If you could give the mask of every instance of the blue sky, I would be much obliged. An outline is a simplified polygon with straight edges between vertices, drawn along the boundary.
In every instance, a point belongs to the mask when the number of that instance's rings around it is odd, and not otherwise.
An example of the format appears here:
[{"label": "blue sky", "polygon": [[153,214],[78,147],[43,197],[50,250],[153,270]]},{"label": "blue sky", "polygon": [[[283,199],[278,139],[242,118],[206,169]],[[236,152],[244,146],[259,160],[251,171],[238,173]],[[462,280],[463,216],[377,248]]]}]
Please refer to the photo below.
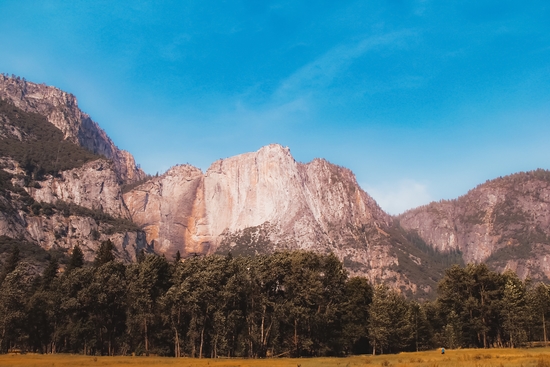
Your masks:
[{"label": "blue sky", "polygon": [[190,163],[205,170],[216,159],[259,149],[262,145],[277,143],[289,147],[296,160],[306,162],[318,156],[353,170],[361,186],[392,214],[435,200],[456,198],[487,179],[536,168],[550,168],[550,1],[467,0],[463,1],[215,1],[46,1],[4,0],[0,2],[0,72],[21,76],[31,81],[53,85],[77,95],[80,107],[102,126],[120,148],[130,151],[148,173],[162,172],[177,163]]}]

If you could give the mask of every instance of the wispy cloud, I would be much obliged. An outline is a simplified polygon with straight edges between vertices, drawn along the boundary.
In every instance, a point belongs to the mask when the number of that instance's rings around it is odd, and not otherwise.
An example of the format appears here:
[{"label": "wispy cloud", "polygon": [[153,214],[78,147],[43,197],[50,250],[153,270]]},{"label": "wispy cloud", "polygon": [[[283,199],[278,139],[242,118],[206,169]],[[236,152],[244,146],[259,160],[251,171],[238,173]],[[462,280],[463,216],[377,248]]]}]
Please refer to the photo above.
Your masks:
[{"label": "wispy cloud", "polygon": [[[380,47],[401,47],[407,39],[416,33],[408,30],[381,35],[364,38],[354,43],[341,44],[334,47],[314,60],[300,67],[287,77],[281,80],[275,90],[259,103],[255,103],[249,100],[251,96],[256,96],[261,85],[254,85],[237,97],[230,112],[222,115],[221,119],[256,125],[284,124],[293,123],[302,119],[315,110],[316,93],[321,93],[358,58]],[[390,88],[404,88],[420,82],[416,77],[409,77],[408,79],[399,81],[400,85],[395,85],[371,86],[371,89]]]},{"label": "wispy cloud", "polygon": [[390,214],[395,215],[402,213],[407,210],[434,201],[429,193],[427,185],[409,179],[405,179],[394,185],[380,187],[364,186],[366,191],[375,199],[382,209]]},{"label": "wispy cloud", "polygon": [[392,46],[402,44],[404,40],[414,34],[412,31],[406,30],[405,31],[395,32],[383,35],[369,37],[353,44],[342,45],[338,45],[316,59],[302,67],[281,82],[273,97],[276,99],[296,98],[296,95],[315,89],[325,88],[331,84],[335,78],[344,71],[358,58],[370,51],[382,46]]},{"label": "wispy cloud", "polygon": [[220,120],[238,121],[242,123],[246,123],[254,125],[271,125],[276,123],[280,124],[287,123],[291,123],[295,121],[295,117],[302,117],[308,114],[310,108],[310,104],[307,97],[300,97],[278,104],[270,104],[259,107],[253,108],[249,106],[241,100],[237,101],[235,105],[234,110],[227,114],[220,116]]}]

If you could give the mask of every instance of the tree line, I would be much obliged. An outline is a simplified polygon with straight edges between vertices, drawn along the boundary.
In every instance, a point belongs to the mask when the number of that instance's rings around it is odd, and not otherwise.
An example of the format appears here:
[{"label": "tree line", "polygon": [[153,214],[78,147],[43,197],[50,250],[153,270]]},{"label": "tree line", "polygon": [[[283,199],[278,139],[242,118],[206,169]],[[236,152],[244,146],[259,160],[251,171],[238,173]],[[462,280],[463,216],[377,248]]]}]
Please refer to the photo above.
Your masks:
[{"label": "tree line", "polygon": [[0,351],[4,353],[14,349],[43,353],[78,353],[90,355],[150,355],[209,357],[223,357],[338,356],[363,353],[392,353],[446,347],[516,347],[535,341],[546,341],[546,320],[550,311],[550,288],[546,285],[522,281],[511,270],[501,274],[491,271],[485,265],[451,266],[440,281],[435,300],[423,302],[406,299],[399,291],[383,285],[372,285],[363,277],[349,277],[340,261],[332,254],[324,255],[308,252],[283,252],[253,257],[212,256],[181,259],[178,252],[174,260],[141,252],[136,263],[124,264],[115,260],[113,243],[106,241],[101,244],[93,263],[86,264],[79,246],[75,247],[65,268],[61,272],[57,260],[53,257],[41,275],[20,258],[17,245],[13,247],[0,272]]}]

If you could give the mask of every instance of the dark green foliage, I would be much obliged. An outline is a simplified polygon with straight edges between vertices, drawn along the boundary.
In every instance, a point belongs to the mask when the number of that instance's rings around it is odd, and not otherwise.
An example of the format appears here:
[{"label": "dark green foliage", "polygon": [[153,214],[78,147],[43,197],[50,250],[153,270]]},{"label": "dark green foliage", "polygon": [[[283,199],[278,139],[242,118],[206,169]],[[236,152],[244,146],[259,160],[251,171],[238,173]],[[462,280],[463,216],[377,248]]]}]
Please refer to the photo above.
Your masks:
[{"label": "dark green foliage", "polygon": [[169,337],[165,335],[162,319],[160,298],[167,292],[171,285],[171,271],[172,269],[164,257],[153,255],[145,255],[143,252],[143,256],[137,264],[133,264],[127,267],[126,274],[128,282],[127,306],[129,311],[127,324],[131,335],[130,344],[132,348],[138,349],[142,349],[144,354],[149,355],[149,353],[160,354],[167,354],[166,342]]},{"label": "dark green foliage", "polygon": [[344,343],[343,346],[345,352],[349,354],[367,354],[370,348],[368,337],[369,336],[367,324],[369,320],[369,306],[372,302],[373,292],[373,288],[366,278],[356,277],[352,277],[346,282],[345,291],[345,301],[342,305],[342,323],[343,327],[342,334]]},{"label": "dark green foliage", "polygon": [[94,264],[97,267],[99,267],[110,262],[115,260],[114,251],[116,250],[113,243],[109,239],[101,243],[95,257]]},{"label": "dark green foliage", "polygon": [[146,257],[144,249],[140,249],[136,257],[137,262],[140,263],[144,261],[145,261],[145,257]]},{"label": "dark green foliage", "polygon": [[41,283],[41,288],[44,289],[49,289],[57,276],[57,275],[59,268],[59,264],[56,258],[52,257],[49,262],[42,275]]},{"label": "dark green foliage", "polygon": [[41,353],[81,353],[94,355],[147,354],[205,357],[239,357],[260,358],[272,356],[339,356],[354,353],[382,353],[431,349],[442,346],[454,348],[463,347],[519,346],[531,341],[544,340],[550,311],[548,286],[543,284],[532,287],[511,272],[501,274],[491,271],[484,265],[452,266],[439,284],[437,301],[422,304],[408,300],[397,290],[382,286],[373,286],[364,278],[348,278],[341,262],[333,255],[321,255],[309,252],[280,252],[252,257],[222,256],[193,257],[170,264],[165,258],[144,253],[139,263],[125,265],[112,260],[112,245],[105,241],[93,266],[84,266],[77,246],[65,272],[58,275],[56,259],[52,258],[40,277],[23,261],[19,262],[0,284],[0,352],[6,352],[9,347]]},{"label": "dark green foliage", "polygon": [[178,250],[175,255],[174,257],[174,261],[175,263],[179,263],[181,260],[182,259],[180,251]]},{"label": "dark green foliage", "polygon": [[70,259],[65,270],[67,273],[75,269],[81,268],[84,264],[84,256],[82,250],[81,250],[79,245],[78,244],[73,248],[72,253]]},{"label": "dark green foliage", "polygon": [[19,246],[13,243],[0,273],[0,284],[8,274],[14,271],[21,259],[20,253]]},{"label": "dark green foliage", "polygon": [[18,239],[13,239],[6,236],[0,236],[0,258],[6,259],[11,249],[15,246],[18,248],[20,254],[20,258],[31,264],[41,267],[46,265],[50,261],[51,257],[56,257],[62,264],[65,260],[63,251],[52,249],[48,251],[45,250],[37,244]]},{"label": "dark green foliage", "polygon": [[11,179],[13,175],[5,171],[0,169],[0,192],[6,192],[4,191],[9,190],[13,191],[14,189],[12,184]]},{"label": "dark green foliage", "polygon": [[61,171],[67,170],[81,166],[85,163],[100,158],[81,147],[65,140],[61,131],[47,121],[45,117],[37,114],[25,112],[5,101],[0,100],[0,114],[7,118],[8,123],[20,132],[23,140],[8,132],[3,132],[6,137],[0,138],[0,156],[8,156],[19,162],[28,177],[32,180],[41,181],[46,174],[54,175]]},{"label": "dark green foliage", "polygon": [[26,330],[28,315],[26,312],[26,306],[33,289],[33,279],[31,275],[29,267],[25,264],[19,264],[15,269],[7,274],[0,285],[0,352],[5,353],[13,345],[26,335],[28,335]]},{"label": "dark green foliage", "polygon": [[373,354],[377,352],[383,353],[385,351],[394,353],[405,349],[411,342],[413,334],[413,329],[408,316],[409,306],[403,295],[400,294],[384,285],[380,285],[375,288],[372,302],[369,308],[369,318],[368,322],[369,336],[373,350]]},{"label": "dark green foliage", "polygon": [[485,264],[475,265],[471,264],[464,268],[454,266],[447,270],[446,274],[439,286],[438,307],[440,314],[433,319],[440,319],[435,323],[440,329],[439,342],[451,348],[460,347],[517,346],[527,341],[527,335],[526,328],[528,323],[527,312],[526,283],[519,280],[516,274],[510,271],[503,274],[490,271]]}]

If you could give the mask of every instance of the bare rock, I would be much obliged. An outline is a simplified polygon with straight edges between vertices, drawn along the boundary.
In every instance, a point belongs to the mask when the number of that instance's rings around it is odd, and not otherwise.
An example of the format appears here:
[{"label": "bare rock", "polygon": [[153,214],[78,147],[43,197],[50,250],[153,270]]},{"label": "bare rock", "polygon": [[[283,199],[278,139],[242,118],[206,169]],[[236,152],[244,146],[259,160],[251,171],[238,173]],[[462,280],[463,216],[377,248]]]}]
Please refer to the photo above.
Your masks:
[{"label": "bare rock", "polygon": [[85,164],[81,167],[62,172],[59,178],[50,176],[44,181],[40,182],[41,188],[27,188],[30,195],[38,202],[53,203],[59,200],[85,207],[89,209],[102,211],[116,217],[129,218],[128,210],[124,204],[120,186],[119,186],[116,173],[113,168],[113,164],[103,159],[99,159]]}]

